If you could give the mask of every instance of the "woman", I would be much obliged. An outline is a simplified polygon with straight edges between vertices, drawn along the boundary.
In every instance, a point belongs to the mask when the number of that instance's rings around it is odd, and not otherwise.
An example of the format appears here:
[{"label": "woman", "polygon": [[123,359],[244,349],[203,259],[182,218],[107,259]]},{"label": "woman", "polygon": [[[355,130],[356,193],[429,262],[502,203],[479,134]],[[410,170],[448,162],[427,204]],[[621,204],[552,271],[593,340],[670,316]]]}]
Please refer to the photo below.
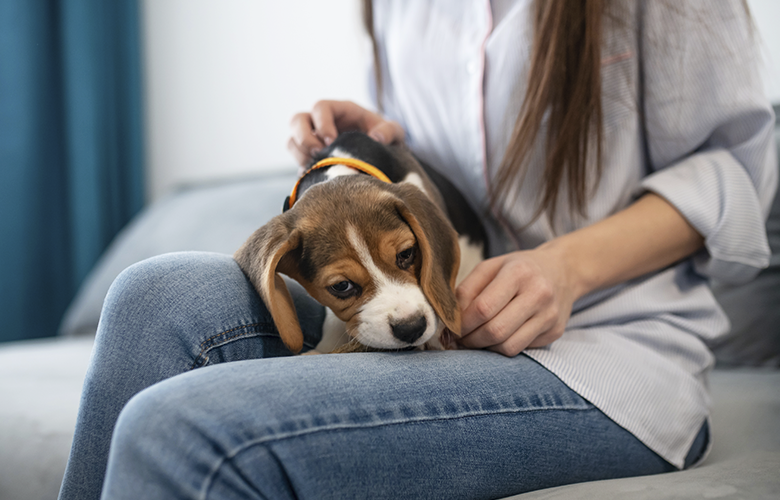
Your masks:
[{"label": "woman", "polygon": [[[777,173],[770,147],[773,118],[756,73],[756,52],[746,9],[740,2],[525,1],[427,2],[369,2],[367,12],[377,60],[376,94],[383,116],[349,103],[326,101],[293,118],[290,149],[302,164],[341,130],[357,128],[386,143],[406,140],[415,153],[447,175],[484,215],[495,256],[481,264],[457,289],[463,321],[462,351],[288,357],[260,300],[230,257],[193,253],[164,256],[133,266],[118,278],[106,300],[61,498],[97,498],[105,473],[104,498],[491,498],[573,482],[664,472],[689,467],[703,458],[709,445],[706,376],[714,361],[704,342],[723,333],[729,324],[707,288],[710,277],[737,283],[752,278],[769,260],[763,222],[775,189]],[[323,310],[298,292],[297,307],[309,347],[317,343]]]}]

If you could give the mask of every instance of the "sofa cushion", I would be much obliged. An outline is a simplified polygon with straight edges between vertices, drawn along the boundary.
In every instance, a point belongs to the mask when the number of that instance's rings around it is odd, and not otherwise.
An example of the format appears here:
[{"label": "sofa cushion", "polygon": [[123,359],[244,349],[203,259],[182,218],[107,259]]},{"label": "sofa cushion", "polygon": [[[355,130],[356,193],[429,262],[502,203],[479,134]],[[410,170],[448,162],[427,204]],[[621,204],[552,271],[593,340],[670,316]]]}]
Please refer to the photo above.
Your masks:
[{"label": "sofa cushion", "polygon": [[[716,283],[713,288],[717,298],[731,321],[732,327],[727,335],[718,339],[710,345],[720,366],[757,366],[780,367],[780,196],[776,195],[766,224],[769,243],[772,253],[769,267],[761,272],[753,281],[740,286],[727,286]],[[777,154],[780,158],[780,131],[776,131]]]},{"label": "sofa cushion", "polygon": [[0,346],[0,435],[0,500],[55,499],[61,483],[73,436],[81,390],[93,344],[92,337],[44,339],[9,343]]},{"label": "sofa cushion", "polygon": [[231,254],[258,228],[281,211],[283,202],[295,181],[294,168],[291,174],[273,176],[224,184],[193,188],[172,194],[144,209],[115,239],[85,280],[67,311],[60,327],[60,335],[92,333],[96,330],[103,301],[111,284],[119,273],[132,264],[153,256],[174,251],[197,250]]}]

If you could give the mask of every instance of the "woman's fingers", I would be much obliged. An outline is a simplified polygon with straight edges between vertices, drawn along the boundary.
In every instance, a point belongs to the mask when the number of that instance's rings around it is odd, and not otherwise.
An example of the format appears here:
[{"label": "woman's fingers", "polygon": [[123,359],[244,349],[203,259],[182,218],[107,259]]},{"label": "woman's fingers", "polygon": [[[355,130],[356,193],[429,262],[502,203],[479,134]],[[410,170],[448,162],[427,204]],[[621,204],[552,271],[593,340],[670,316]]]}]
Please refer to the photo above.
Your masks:
[{"label": "woman's fingers", "polygon": [[308,113],[299,113],[294,115],[290,123],[290,138],[287,145],[288,149],[300,165],[304,165],[308,163],[313,155],[318,151],[322,149],[325,145],[315,134],[311,115]]},{"label": "woman's fingers", "polygon": [[[498,292],[488,296],[489,287],[485,289],[485,297],[490,297],[500,310],[472,332],[464,336],[461,341],[462,345],[472,348],[486,348],[494,346],[499,346],[511,341],[511,345],[520,345],[520,351],[528,346],[539,336],[556,326],[559,320],[559,308],[553,296],[546,287],[530,280],[527,287],[520,288],[506,305],[500,306],[504,296]],[[490,286],[496,285],[505,287],[498,278]]]},{"label": "woman's fingers", "polygon": [[460,340],[460,344],[467,348],[478,349],[490,347],[504,343],[526,323],[536,311],[530,310],[529,305],[522,297],[516,297],[503,307],[493,316],[471,332],[463,336]]},{"label": "woman's fingers", "polygon": [[[358,113],[354,110],[347,111],[350,103],[335,101],[319,101],[313,107],[311,113],[311,119],[313,126],[313,134],[320,139],[325,146],[330,145],[338,135],[337,119],[342,120],[345,115],[357,115]],[[355,119],[350,116],[350,121]]]},{"label": "woman's fingers", "polygon": [[[384,144],[389,144],[403,141],[405,134],[403,128],[396,122],[386,119],[379,114],[370,111],[350,101],[320,101],[315,107],[313,111],[315,126],[318,135],[323,138],[335,138],[338,131],[357,130],[364,132],[375,140]],[[331,123],[335,124],[335,129],[326,127]],[[320,124],[320,118],[322,122],[322,128]],[[322,118],[318,117],[321,112]]]},{"label": "woman's fingers", "polygon": [[485,261],[476,267],[458,287],[456,294],[462,313],[462,336],[458,343],[468,348],[485,348],[510,356],[516,355],[529,347],[541,347],[555,341],[562,335],[570,314],[573,299],[554,261],[538,250],[511,253]]},{"label": "woman's fingers", "polygon": [[562,336],[564,329],[558,321],[535,316],[526,322],[521,328],[502,343],[487,347],[487,349],[504,355],[510,357],[516,356],[527,348],[534,348],[543,347],[550,344]]},{"label": "woman's fingers", "polygon": [[291,136],[288,142],[288,148],[300,165],[307,165],[316,153],[333,142],[340,132],[352,130],[362,131],[381,143],[388,144],[403,141],[405,133],[402,127],[396,122],[384,119],[381,115],[372,112],[350,101],[335,101],[323,100],[316,103],[310,113],[299,113],[293,116],[291,123]]},{"label": "woman's fingers", "polygon": [[503,342],[486,348],[490,351],[496,352],[505,356],[512,357],[516,356],[525,350],[531,348],[542,347],[551,344],[563,336],[563,329],[552,328],[541,333],[536,332],[530,321],[522,327],[523,328]]},{"label": "woman's fingers", "polygon": [[377,123],[373,124],[372,128],[368,130],[367,135],[378,142],[388,145],[395,143],[403,142],[405,135],[403,128],[396,122],[382,119]]},{"label": "woman's fingers", "polygon": [[468,335],[493,318],[517,297],[528,307],[538,308],[541,302],[545,305],[553,299],[553,291],[546,276],[542,272],[538,264],[529,258],[527,253],[518,252],[494,258],[484,262],[477,266],[461,284],[456,292],[462,311],[462,335]]},{"label": "woman's fingers", "polygon": [[[494,315],[497,311],[491,297],[482,295],[485,290],[494,280],[498,274],[503,264],[503,259],[498,257],[481,262],[458,286],[456,290],[456,297],[462,313],[461,324],[461,335],[465,336],[471,333]],[[509,298],[502,305],[508,304]]]}]

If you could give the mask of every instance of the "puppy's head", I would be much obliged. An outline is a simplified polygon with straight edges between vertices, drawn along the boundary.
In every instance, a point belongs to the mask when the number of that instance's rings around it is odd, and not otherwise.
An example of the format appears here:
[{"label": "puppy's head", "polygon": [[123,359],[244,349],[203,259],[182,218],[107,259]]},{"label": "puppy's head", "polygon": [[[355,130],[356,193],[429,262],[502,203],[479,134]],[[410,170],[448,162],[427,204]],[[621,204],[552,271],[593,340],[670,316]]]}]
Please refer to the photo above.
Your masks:
[{"label": "puppy's head", "polygon": [[385,184],[368,176],[359,175],[338,178],[312,187],[293,207],[256,231],[236,253],[235,258],[266,304],[285,344],[295,353],[302,349],[303,337],[289,292],[279,274],[285,274],[302,284],[311,296],[330,309],[347,324],[347,332],[360,343],[374,348],[397,349],[421,345],[429,340],[445,326],[454,333],[460,332],[460,315],[454,291],[460,257],[456,233],[441,211],[415,186],[408,184]]}]

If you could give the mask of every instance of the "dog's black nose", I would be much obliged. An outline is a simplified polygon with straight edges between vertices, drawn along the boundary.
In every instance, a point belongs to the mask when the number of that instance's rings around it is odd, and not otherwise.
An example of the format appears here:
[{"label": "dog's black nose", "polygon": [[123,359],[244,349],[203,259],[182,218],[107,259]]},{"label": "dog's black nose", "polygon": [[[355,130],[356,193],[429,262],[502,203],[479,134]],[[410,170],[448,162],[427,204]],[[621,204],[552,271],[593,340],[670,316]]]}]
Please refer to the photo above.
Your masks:
[{"label": "dog's black nose", "polygon": [[391,323],[392,332],[394,337],[404,342],[411,344],[421,337],[425,331],[427,326],[427,321],[424,315],[404,320],[397,323]]}]

